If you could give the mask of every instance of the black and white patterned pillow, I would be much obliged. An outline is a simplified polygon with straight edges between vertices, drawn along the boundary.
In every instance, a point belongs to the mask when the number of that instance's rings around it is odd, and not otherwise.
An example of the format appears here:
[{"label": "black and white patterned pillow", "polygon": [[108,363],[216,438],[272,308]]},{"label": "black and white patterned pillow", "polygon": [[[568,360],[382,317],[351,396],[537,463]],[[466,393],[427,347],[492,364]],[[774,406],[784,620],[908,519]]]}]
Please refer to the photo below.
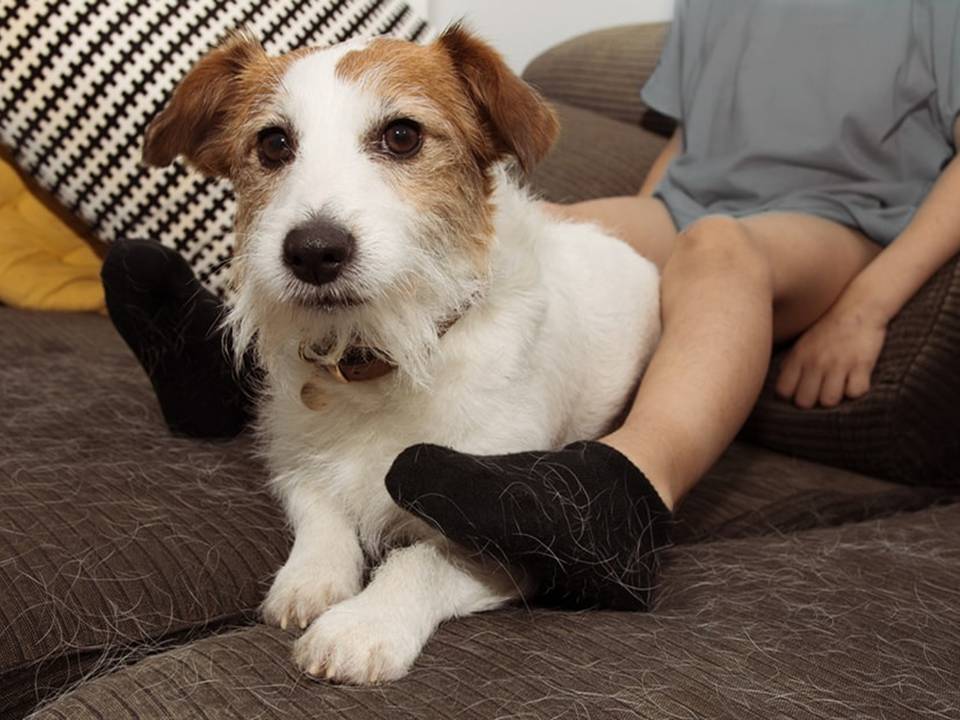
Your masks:
[{"label": "black and white patterned pillow", "polygon": [[281,53],[300,46],[330,44],[355,36],[386,34],[416,40],[425,34],[428,25],[404,2],[396,0],[49,0],[0,0],[0,138],[18,165],[52,193],[106,242],[127,238],[153,238],[182,253],[205,285],[222,294],[226,280],[224,268],[231,254],[234,201],[228,182],[204,179],[178,162],[162,171],[140,165],[142,137],[147,124],[194,62],[235,28],[246,26],[263,42],[268,52]]}]

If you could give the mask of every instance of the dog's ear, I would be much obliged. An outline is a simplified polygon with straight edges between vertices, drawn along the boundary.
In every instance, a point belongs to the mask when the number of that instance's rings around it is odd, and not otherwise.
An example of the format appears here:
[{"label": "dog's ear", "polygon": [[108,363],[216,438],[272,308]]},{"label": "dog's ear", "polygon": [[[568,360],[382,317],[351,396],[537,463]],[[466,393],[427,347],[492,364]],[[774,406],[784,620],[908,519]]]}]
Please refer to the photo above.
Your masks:
[{"label": "dog's ear", "polygon": [[537,92],[510,70],[499,53],[464,29],[460,24],[454,24],[445,31],[436,41],[451,59],[472,101],[476,105],[482,119],[487,124],[498,157],[507,154],[515,156],[524,172],[529,172],[550,150],[558,134],[559,126],[555,113]]},{"label": "dog's ear", "polygon": [[238,32],[229,37],[224,43],[201,59],[179,84],[165,108],[151,121],[144,138],[143,159],[146,164],[157,166],[168,166],[177,155],[182,155],[202,173],[214,176],[226,176],[229,172],[229,159],[225,143],[225,122],[237,99],[237,82],[246,68],[266,55],[263,48],[253,36],[245,32]]}]

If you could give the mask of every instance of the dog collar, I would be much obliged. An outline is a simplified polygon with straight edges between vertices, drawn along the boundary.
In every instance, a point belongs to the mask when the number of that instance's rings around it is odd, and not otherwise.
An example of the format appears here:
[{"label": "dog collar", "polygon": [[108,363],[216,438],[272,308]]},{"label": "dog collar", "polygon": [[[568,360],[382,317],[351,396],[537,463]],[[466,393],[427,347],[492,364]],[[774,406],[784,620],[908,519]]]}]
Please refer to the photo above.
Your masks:
[{"label": "dog collar", "polygon": [[[396,366],[378,357],[369,348],[350,348],[336,364],[326,364],[318,362],[318,358],[310,355],[314,352],[306,342],[300,344],[299,355],[302,360],[326,372],[337,381],[344,384],[374,380],[392,372]],[[305,407],[315,412],[323,409],[327,402],[325,394],[315,379],[309,379],[301,389],[300,398]]]},{"label": "dog collar", "polygon": [[[327,372],[337,381],[346,384],[371,381],[385,376],[397,369],[396,365],[384,359],[370,348],[359,346],[348,348],[336,364],[318,363],[319,357],[309,343],[305,341],[299,345],[299,355],[302,360]],[[474,304],[475,298],[472,298],[468,305],[438,326],[438,338],[442,338],[463,316]],[[308,382],[305,390],[312,384]]]},{"label": "dog collar", "polygon": [[395,365],[379,357],[369,348],[361,347],[349,348],[336,364],[320,364],[308,357],[309,348],[304,344],[300,348],[300,357],[307,362],[312,362],[327,372],[336,380],[344,384],[369,381],[385,376],[396,369]]}]

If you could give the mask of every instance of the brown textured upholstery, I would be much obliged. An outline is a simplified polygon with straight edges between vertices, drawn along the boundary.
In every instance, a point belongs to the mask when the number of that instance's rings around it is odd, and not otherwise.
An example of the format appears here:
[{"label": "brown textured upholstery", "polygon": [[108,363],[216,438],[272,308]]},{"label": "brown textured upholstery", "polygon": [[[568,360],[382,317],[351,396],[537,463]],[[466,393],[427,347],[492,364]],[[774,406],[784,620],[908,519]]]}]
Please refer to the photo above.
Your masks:
[{"label": "brown textured upholstery", "polygon": [[960,712],[960,505],[920,514],[754,541],[734,540],[680,547],[671,551],[654,614],[595,612],[579,614],[515,609],[451,622],[442,627],[409,677],[383,688],[348,688],[304,680],[286,661],[292,636],[260,627],[238,630],[167,652],[85,685],[35,715],[35,720],[211,720],[218,718],[472,719],[509,718],[871,718],[894,720],[957,717]]},{"label": "brown textured upholstery", "polygon": [[0,718],[16,717],[47,694],[118,657],[138,653],[163,640],[249,620],[267,580],[285,556],[287,541],[281,516],[264,490],[262,469],[251,457],[247,439],[225,444],[198,443],[169,437],[147,380],[105,317],[31,313],[0,308],[0,633]]},{"label": "brown textured upholstery", "polygon": [[856,401],[846,402],[834,409],[801,410],[775,397],[773,385],[781,357],[776,358],[765,392],[744,432],[745,437],[773,449],[903,483],[960,486],[960,260],[955,258],[928,282],[890,325],[885,346],[874,373],[870,394]]},{"label": "brown textured upholstery", "polygon": [[917,509],[958,497],[954,491],[942,488],[908,487],[777,454],[748,444],[734,444],[685,500],[677,513],[675,540],[678,544],[786,533],[868,520]]},{"label": "brown textured upholstery", "polygon": [[[174,438],[167,433],[148,382],[107,320],[98,316],[39,314],[0,309],[0,384],[5,399],[0,450],[0,717],[19,717],[47,695],[58,692],[81,677],[99,674],[161,648],[222,627],[251,622],[269,577],[285,559],[287,540],[280,514],[264,491],[264,469],[251,459],[249,442],[209,443]],[[938,496],[787,458],[744,445],[733,448],[688,500],[680,514],[677,538],[681,543],[779,533],[878,516],[935,502]],[[293,672],[284,651],[275,658],[288,674]]]},{"label": "brown textured upholstery", "polygon": [[[927,283],[890,326],[886,345],[873,376],[873,389],[866,398],[831,409],[801,410],[775,397],[772,389],[780,359],[775,357],[765,393],[744,432],[745,438],[778,451],[906,484],[960,485],[960,262],[956,258]],[[564,127],[558,147],[532,177],[533,186],[548,200],[570,202],[602,196],[635,193],[663,142],[657,135],[637,126],[647,113],[638,91],[655,66],[666,25],[631,25],[587,34],[557,46],[533,61],[524,75],[557,104]]]},{"label": "brown textured upholstery", "polygon": [[555,146],[548,157],[536,168],[530,180],[531,185],[545,200],[564,203],[599,197],[636,193],[642,182],[647,168],[657,156],[666,141],[654,133],[574,106],[555,102],[561,124],[561,133]]},{"label": "brown textured upholstery", "polygon": [[670,24],[642,24],[615,27],[592,32],[560,44],[533,60],[524,72],[524,78],[552,100],[591,111],[630,125],[644,124],[666,135],[674,128],[674,122],[649,114],[649,107],[640,99],[640,90],[656,66]]}]

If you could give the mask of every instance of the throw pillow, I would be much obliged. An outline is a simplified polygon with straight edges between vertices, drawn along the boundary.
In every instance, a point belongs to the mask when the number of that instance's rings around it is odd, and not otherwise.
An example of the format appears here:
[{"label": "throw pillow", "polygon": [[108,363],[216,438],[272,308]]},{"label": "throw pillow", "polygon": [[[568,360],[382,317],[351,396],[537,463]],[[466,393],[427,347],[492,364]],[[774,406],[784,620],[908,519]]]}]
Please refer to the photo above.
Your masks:
[{"label": "throw pillow", "polygon": [[428,25],[404,2],[391,0],[197,0],[187,3],[176,0],[0,0],[0,140],[18,165],[78,216],[105,242],[128,238],[154,239],[181,252],[205,286],[221,294],[225,287],[225,267],[231,257],[234,198],[227,182],[202,178],[179,162],[162,170],[148,169],[139,162],[144,129],[194,62],[235,28],[247,26],[271,53],[283,53],[299,46],[332,44],[355,36],[390,35],[416,40],[425,34]]}]

